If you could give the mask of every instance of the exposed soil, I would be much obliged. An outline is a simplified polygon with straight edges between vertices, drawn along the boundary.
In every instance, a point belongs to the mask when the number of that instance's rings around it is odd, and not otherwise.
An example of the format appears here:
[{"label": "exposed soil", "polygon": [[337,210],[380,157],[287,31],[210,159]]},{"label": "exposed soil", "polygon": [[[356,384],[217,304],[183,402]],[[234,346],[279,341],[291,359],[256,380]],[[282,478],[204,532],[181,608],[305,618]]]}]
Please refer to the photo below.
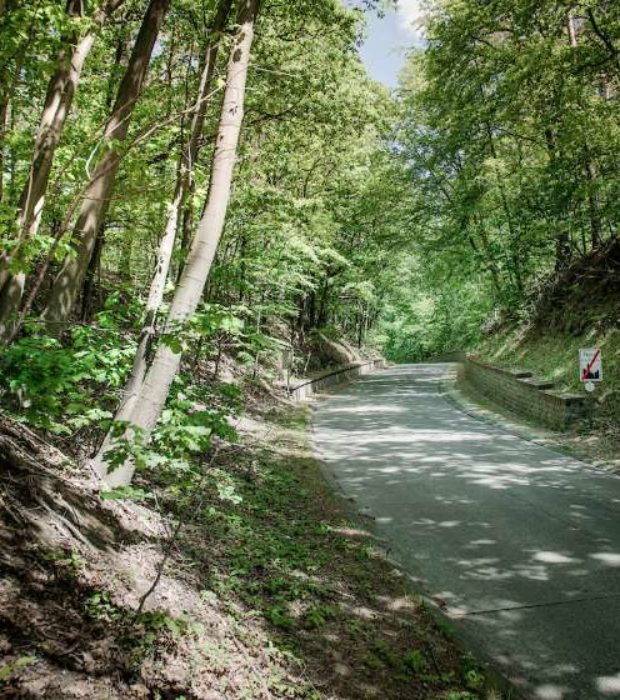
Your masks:
[{"label": "exposed soil", "polygon": [[549,280],[546,286],[541,292],[537,302],[532,331],[540,332],[561,331],[579,335],[594,325],[598,325],[601,330],[617,326],[620,319],[620,238],[612,238],[605,245],[583,257]]}]

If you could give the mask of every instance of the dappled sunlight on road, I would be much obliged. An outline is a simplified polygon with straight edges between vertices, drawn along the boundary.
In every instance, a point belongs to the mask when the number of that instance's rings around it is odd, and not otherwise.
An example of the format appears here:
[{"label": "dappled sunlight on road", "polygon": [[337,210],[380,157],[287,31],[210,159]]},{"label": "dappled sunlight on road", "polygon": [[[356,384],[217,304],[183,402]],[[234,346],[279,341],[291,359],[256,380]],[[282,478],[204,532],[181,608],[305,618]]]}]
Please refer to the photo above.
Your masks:
[{"label": "dappled sunlight on road", "polygon": [[372,375],[334,395],[318,407],[314,419],[316,451],[358,509],[374,521],[379,534],[413,580],[446,613],[455,618],[472,646],[491,658],[517,684],[535,698],[578,698],[620,697],[620,478],[463,414],[441,396],[441,384],[449,365],[403,366]]}]

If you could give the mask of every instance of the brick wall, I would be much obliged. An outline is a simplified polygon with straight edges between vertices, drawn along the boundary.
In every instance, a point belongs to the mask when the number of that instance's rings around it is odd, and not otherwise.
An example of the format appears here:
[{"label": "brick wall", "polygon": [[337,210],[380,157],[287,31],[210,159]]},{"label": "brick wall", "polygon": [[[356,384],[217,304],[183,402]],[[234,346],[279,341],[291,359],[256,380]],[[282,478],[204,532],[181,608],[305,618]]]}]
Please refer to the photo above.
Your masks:
[{"label": "brick wall", "polygon": [[382,359],[375,359],[370,361],[353,363],[337,369],[328,371],[310,380],[304,381],[290,386],[288,389],[292,397],[297,400],[301,400],[309,397],[326,389],[352,380],[358,377],[369,373],[377,369],[381,369],[385,367],[385,361]]},{"label": "brick wall", "polygon": [[469,355],[459,367],[459,380],[468,382],[488,398],[517,414],[522,415],[554,430],[565,430],[589,417],[591,409],[591,404],[586,397],[554,390],[554,383],[533,377],[531,373],[526,371],[508,370],[488,365]]}]

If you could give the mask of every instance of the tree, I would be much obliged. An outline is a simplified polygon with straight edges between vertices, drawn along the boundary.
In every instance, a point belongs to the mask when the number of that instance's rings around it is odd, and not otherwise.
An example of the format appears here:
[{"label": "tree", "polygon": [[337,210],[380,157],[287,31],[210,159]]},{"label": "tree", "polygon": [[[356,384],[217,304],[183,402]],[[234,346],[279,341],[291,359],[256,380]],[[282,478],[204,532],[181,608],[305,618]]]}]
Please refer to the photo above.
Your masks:
[{"label": "tree", "polygon": [[[177,232],[181,210],[191,186],[195,164],[199,155],[204,126],[213,80],[215,66],[223,33],[231,10],[232,0],[220,0],[210,32],[210,38],[206,46],[203,70],[200,79],[197,96],[193,108],[193,114],[188,141],[182,148],[175,187],[157,254],[156,267],[150,286],[146,305],[144,322],[140,335],[131,373],[124,388],[121,403],[114,417],[115,423],[130,419],[148,367],[147,354],[155,335],[157,314],[162,304]],[[112,433],[108,433],[92,465],[99,472],[105,473],[104,456],[112,443]]]},{"label": "tree", "polygon": [[[74,21],[70,25],[57,61],[57,67],[50,80],[37,133],[35,139],[32,161],[27,179],[19,198],[16,226],[18,232],[16,246],[0,258],[0,323],[17,309],[3,301],[3,296],[20,300],[26,275],[21,271],[12,275],[9,268],[25,242],[36,235],[40,222],[53,159],[72,105],[84,64],[95,42],[96,34],[104,25],[113,12],[123,5],[124,0],[105,0],[94,14],[90,30],[81,39]],[[72,19],[80,18],[83,11],[83,0],[69,0],[67,7],[67,16]]]},{"label": "tree", "polygon": [[131,57],[118,91],[114,107],[106,126],[102,141],[104,150],[85,188],[82,205],[73,232],[73,236],[77,249],[74,256],[68,257],[54,282],[42,317],[51,333],[58,335],[64,330],[72,312],[87,271],[98,233],[106,214],[122,155],[121,147],[128,135],[130,120],[140,95],[157,37],[171,0],[151,0],[144,16],[140,30],[136,39]]},{"label": "tree", "polygon": [[[224,226],[231,190],[233,174],[244,111],[245,90],[255,23],[259,7],[259,0],[240,0],[237,35],[232,48],[228,66],[226,87],[216,141],[206,206],[173,299],[167,321],[167,328],[172,331],[187,321],[197,308],[203,292]],[[158,347],[135,401],[135,407],[127,421],[133,429],[139,429],[147,439],[157,422],[181,362],[181,351],[163,343]],[[135,467],[129,462],[111,473],[105,468],[101,473],[110,485],[124,485],[130,483]]]}]

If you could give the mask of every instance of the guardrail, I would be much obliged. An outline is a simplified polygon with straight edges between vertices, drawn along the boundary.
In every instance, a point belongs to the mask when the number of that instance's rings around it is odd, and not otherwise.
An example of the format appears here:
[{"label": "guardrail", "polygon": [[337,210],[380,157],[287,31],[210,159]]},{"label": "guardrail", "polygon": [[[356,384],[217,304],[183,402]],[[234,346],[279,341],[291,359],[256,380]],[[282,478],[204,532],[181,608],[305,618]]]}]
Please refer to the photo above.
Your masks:
[{"label": "guardrail", "polygon": [[375,370],[384,368],[386,364],[382,358],[376,358],[368,361],[352,363],[343,367],[330,370],[315,377],[291,385],[287,387],[290,394],[295,400],[301,400],[309,397],[329,387],[350,381],[358,377],[369,373]]}]

